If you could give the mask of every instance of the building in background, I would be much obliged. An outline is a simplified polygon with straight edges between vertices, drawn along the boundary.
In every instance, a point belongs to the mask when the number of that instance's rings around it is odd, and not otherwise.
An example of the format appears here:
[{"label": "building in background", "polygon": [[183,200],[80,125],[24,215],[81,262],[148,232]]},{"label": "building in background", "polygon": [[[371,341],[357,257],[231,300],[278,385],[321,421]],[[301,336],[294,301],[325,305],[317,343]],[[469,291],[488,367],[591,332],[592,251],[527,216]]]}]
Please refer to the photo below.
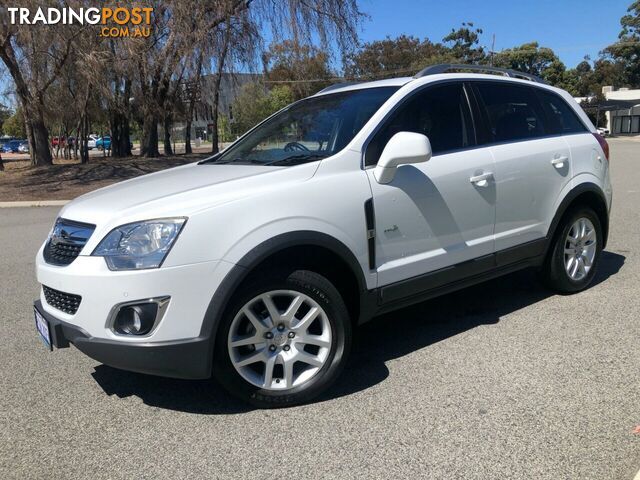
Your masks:
[{"label": "building in background", "polygon": [[[606,129],[613,135],[640,135],[640,89],[621,88],[616,90],[611,86],[603,86],[602,92],[606,100],[599,103],[595,108],[601,112],[605,112],[607,122]],[[576,101],[580,102],[591,99],[590,97],[577,97]],[[603,125],[595,125],[599,128]]]},{"label": "building in background", "polygon": [[616,90],[612,86],[603,87],[603,93],[607,101],[606,104],[607,109],[606,113],[610,132],[614,135],[640,135],[640,89],[633,89],[623,88]]}]

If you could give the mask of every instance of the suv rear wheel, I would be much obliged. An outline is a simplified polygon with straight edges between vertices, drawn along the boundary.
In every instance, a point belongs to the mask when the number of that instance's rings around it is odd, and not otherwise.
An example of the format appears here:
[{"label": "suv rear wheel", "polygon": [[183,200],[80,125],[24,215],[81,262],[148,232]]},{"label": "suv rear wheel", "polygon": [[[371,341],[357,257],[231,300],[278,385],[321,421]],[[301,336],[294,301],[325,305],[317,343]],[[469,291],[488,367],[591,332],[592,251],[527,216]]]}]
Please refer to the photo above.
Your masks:
[{"label": "suv rear wheel", "polygon": [[218,380],[233,394],[258,407],[289,406],[306,402],[327,389],[340,373],[347,358],[351,341],[351,324],[346,306],[336,288],[324,277],[314,272],[299,270],[291,273],[283,273],[257,277],[242,287],[224,316],[216,341],[214,367]]},{"label": "suv rear wheel", "polygon": [[546,284],[551,288],[561,293],[575,293],[588,287],[595,275],[603,244],[602,228],[598,217],[593,210],[587,207],[582,207],[574,210],[565,217],[558,235],[554,239],[551,252],[546,261],[542,273]]}]

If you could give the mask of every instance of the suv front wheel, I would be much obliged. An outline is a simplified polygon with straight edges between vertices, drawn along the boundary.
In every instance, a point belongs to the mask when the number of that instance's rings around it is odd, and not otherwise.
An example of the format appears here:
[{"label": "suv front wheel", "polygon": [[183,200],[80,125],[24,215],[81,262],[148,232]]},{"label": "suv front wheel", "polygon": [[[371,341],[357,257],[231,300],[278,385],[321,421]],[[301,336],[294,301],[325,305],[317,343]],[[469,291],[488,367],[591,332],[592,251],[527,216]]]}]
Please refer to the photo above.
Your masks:
[{"label": "suv front wheel", "polygon": [[326,390],[341,372],[349,352],[351,340],[351,324],[346,306],[337,289],[324,277],[314,272],[299,270],[291,273],[274,274],[267,276],[257,276],[240,289],[223,319],[216,341],[214,365],[216,376],[227,390],[253,405],[264,408],[295,405],[306,402]]},{"label": "suv front wheel", "polygon": [[603,241],[602,227],[598,217],[594,211],[587,207],[574,209],[570,214],[566,215],[558,233],[555,237],[548,257],[542,271],[544,281],[552,289],[565,294],[578,292],[588,287],[594,278],[602,249]]}]

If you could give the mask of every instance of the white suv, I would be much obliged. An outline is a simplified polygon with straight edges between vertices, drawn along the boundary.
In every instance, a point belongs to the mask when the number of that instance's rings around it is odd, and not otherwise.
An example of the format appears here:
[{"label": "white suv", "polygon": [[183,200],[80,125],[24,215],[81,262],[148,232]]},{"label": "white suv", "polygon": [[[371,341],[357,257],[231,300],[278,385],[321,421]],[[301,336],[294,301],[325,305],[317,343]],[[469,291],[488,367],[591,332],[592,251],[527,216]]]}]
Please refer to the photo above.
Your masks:
[{"label": "white suv", "polygon": [[[60,348],[73,344],[92,358],[115,367],[145,373],[193,379],[215,376],[229,391],[261,407],[299,404],[327,389],[346,364],[354,327],[380,314],[526,267],[537,267],[548,285],[560,293],[573,293],[589,286],[607,240],[612,192],[609,176],[608,146],[569,94],[519,72],[481,67],[444,65],[427,68],[414,77],[329,87],[274,114],[221,153],[204,161],[129,180],[79,197],[64,208],[35,260],[42,293],[35,305],[36,324],[46,344]],[[494,74],[467,73],[473,69]]]}]

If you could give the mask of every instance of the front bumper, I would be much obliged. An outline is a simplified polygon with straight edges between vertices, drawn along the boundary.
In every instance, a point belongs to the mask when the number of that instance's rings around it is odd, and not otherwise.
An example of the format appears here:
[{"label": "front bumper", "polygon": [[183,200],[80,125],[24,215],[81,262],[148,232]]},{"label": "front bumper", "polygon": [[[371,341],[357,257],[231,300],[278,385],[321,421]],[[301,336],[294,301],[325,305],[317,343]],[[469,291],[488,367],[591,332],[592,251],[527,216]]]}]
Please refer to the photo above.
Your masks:
[{"label": "front bumper", "polygon": [[[107,365],[127,370],[170,377],[196,379],[210,377],[214,337],[212,322],[205,323],[212,300],[223,280],[235,265],[222,261],[214,261],[144,270],[115,272],[109,270],[102,257],[78,256],[69,266],[55,266],[45,262],[41,248],[36,257],[36,272],[39,283],[61,292],[81,297],[78,309],[73,313],[67,313],[47,303],[43,289],[36,307],[51,325],[52,344],[58,348],[65,348],[72,344],[88,356]],[[148,336],[121,335],[114,333],[108,320],[114,307],[122,303],[161,297],[170,297],[168,307],[152,332]]]},{"label": "front bumper", "polygon": [[200,337],[184,340],[157,342],[122,342],[109,339],[93,337],[80,327],[63,321],[48,313],[43,307],[41,301],[36,300],[34,306],[48,322],[52,345],[57,348],[67,348],[71,344],[88,356],[100,362],[113,367],[136,372],[177,378],[194,379],[202,379],[211,377],[212,346],[210,337]]},{"label": "front bumper", "polygon": [[[206,262],[154,269],[115,272],[109,270],[102,257],[79,256],[69,266],[57,266],[46,263],[40,250],[36,258],[36,275],[39,283],[60,292],[81,297],[80,306],[74,314],[68,314],[48,304],[43,291],[40,297],[43,311],[69,324],[79,327],[92,337],[123,342],[161,342],[191,339],[201,336],[203,320],[210,302],[219,285],[233,265],[220,261]],[[113,308],[118,304],[166,296],[171,299],[163,318],[147,338],[115,335],[107,321]]]}]

